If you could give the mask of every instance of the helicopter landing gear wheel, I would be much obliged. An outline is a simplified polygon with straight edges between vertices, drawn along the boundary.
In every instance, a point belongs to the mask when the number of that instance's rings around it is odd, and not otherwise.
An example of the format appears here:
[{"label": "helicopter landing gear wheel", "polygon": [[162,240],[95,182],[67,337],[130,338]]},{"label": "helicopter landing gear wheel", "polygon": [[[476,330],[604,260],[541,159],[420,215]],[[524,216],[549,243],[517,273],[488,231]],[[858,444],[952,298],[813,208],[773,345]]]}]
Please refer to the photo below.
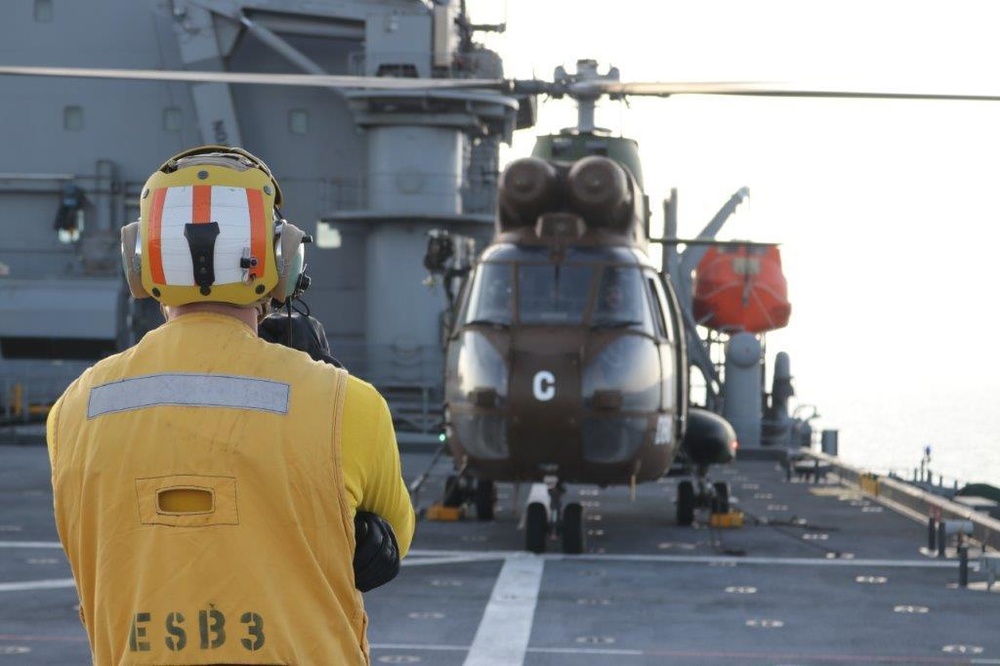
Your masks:
[{"label": "helicopter landing gear wheel", "polygon": [[711,508],[713,513],[728,513],[730,509],[730,501],[729,485],[724,482],[717,482],[713,484],[714,494]]},{"label": "helicopter landing gear wheel", "polygon": [[585,539],[584,514],[582,505],[574,502],[566,505],[562,513],[561,532],[563,552],[569,554],[582,554],[585,549]]},{"label": "helicopter landing gear wheel", "polygon": [[449,475],[446,479],[444,491],[443,505],[446,507],[455,508],[462,506],[464,502],[464,489],[460,477],[456,475]]},{"label": "helicopter landing gear wheel", "polygon": [[677,489],[677,501],[676,512],[677,524],[685,526],[690,526],[694,521],[695,495],[693,482],[685,480],[680,482]]},{"label": "helicopter landing gear wheel", "polygon": [[479,479],[476,484],[475,495],[475,503],[477,514],[477,518],[482,521],[494,520],[494,509],[496,498],[496,489],[493,481],[486,479]]},{"label": "helicopter landing gear wheel", "polygon": [[548,511],[544,504],[540,502],[532,502],[527,506],[525,529],[525,546],[526,550],[536,553],[541,553],[545,552],[546,540],[548,533]]}]

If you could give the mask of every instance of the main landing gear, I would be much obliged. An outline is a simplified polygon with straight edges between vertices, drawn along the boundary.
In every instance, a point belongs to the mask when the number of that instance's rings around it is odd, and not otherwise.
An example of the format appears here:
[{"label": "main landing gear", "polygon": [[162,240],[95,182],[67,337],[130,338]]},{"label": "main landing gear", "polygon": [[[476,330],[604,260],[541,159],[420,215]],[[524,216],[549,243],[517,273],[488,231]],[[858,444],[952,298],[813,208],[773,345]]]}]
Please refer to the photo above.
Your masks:
[{"label": "main landing gear", "polygon": [[694,481],[686,480],[678,482],[676,509],[676,518],[679,525],[688,526],[693,523],[695,510],[699,508],[709,508],[712,514],[721,513],[728,513],[730,509],[730,489],[728,483],[722,482],[709,483],[704,470],[698,470]]},{"label": "main landing gear", "polygon": [[460,507],[468,503],[475,505],[477,518],[484,521],[493,520],[497,494],[494,482],[489,479],[474,479],[464,476],[451,475],[446,480],[445,488],[444,507]]},{"label": "main landing gear", "polygon": [[557,479],[546,479],[549,498],[549,507],[542,501],[532,501],[528,504],[525,517],[525,549],[531,552],[538,553],[545,552],[547,541],[561,539],[563,552],[569,554],[579,554],[585,551],[585,538],[584,513],[582,505],[576,502],[572,502],[563,507],[562,500],[565,490],[565,485]]}]

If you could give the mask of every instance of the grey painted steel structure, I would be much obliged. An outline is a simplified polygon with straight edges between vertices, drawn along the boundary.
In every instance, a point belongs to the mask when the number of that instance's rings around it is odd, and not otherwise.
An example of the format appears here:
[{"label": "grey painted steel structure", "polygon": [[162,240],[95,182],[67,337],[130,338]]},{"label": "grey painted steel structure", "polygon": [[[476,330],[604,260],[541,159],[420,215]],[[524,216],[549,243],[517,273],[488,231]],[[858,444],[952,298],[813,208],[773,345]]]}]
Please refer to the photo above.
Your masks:
[{"label": "grey painted steel structure", "polygon": [[[307,263],[313,282],[305,301],[326,327],[334,353],[351,368],[380,386],[397,405],[403,428],[434,433],[441,393],[440,325],[444,296],[422,285],[425,233],[440,227],[486,239],[491,233],[500,142],[510,142],[519,106],[513,98],[487,92],[393,93],[206,83],[17,78],[2,79],[0,142],[0,209],[7,228],[0,243],[0,387],[18,385],[42,403],[92,361],[64,357],[123,348],[160,320],[155,307],[126,299],[119,275],[118,228],[138,216],[137,193],[148,174],[167,156],[201,142],[241,145],[264,158],[279,178],[286,198],[285,217],[324,242],[308,248]],[[419,0],[320,1],[108,0],[97,14],[89,3],[22,2],[7,8],[0,30],[4,64],[261,72],[493,78],[503,75],[498,55],[474,45],[459,32],[459,2],[430,5]],[[65,213],[82,224],[78,239],[62,243],[53,223],[69,185],[85,197]],[[31,382],[34,375],[64,377],[44,388]],[[324,240],[339,237],[339,248]]]}]

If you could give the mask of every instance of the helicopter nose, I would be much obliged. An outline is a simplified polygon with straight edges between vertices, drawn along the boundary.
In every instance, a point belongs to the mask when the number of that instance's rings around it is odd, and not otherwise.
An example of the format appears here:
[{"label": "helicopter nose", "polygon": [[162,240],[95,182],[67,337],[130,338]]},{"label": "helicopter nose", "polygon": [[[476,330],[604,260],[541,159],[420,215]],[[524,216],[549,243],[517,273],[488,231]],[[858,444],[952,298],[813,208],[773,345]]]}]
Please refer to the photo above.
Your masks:
[{"label": "helicopter nose", "polygon": [[569,354],[539,349],[540,345],[517,348],[512,357],[510,391],[510,413],[516,416],[510,420],[510,442],[512,455],[532,466],[562,465],[579,458],[579,430],[582,408],[580,388],[580,359],[578,353]]}]

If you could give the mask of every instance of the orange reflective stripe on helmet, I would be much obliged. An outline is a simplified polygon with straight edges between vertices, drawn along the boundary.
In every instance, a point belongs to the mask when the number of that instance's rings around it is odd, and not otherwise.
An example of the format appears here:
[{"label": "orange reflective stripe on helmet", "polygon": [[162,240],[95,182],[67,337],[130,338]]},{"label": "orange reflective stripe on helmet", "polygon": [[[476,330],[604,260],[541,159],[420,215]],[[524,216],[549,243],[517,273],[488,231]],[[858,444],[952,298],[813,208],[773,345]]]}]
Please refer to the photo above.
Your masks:
[{"label": "orange reflective stripe on helmet", "polygon": [[266,264],[268,239],[263,198],[260,190],[246,190],[251,226],[251,255],[256,258],[256,263],[251,265],[249,269],[249,275],[253,280],[263,277]]},{"label": "orange reflective stripe on helmet", "polygon": [[193,198],[191,222],[201,224],[212,221],[212,213],[211,209],[212,203],[212,187],[208,185],[197,185],[193,187]]},{"label": "orange reflective stripe on helmet", "polygon": [[166,189],[156,189],[152,195],[151,209],[147,237],[148,258],[152,279],[155,284],[165,284],[165,279],[162,261],[162,236],[161,232],[163,207],[166,195]]}]

